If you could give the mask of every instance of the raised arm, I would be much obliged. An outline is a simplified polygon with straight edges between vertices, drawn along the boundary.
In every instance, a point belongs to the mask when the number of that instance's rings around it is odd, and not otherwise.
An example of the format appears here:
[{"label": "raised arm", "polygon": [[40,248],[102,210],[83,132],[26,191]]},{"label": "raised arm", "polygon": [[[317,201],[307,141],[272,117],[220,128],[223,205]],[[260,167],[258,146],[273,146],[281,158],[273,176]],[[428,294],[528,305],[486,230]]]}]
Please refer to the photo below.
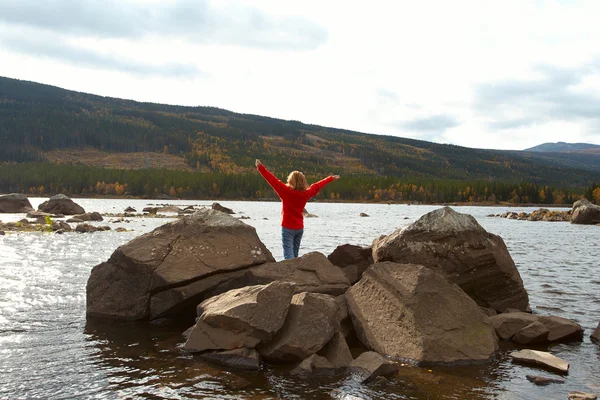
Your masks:
[{"label": "raised arm", "polygon": [[276,191],[278,195],[284,191],[286,185],[276,177],[257,159],[255,162],[255,164],[259,172],[271,187]]},{"label": "raised arm", "polygon": [[319,181],[311,185],[307,190],[309,197],[312,197],[316,195],[323,187],[332,182],[338,179],[339,179],[339,175],[333,175]]}]

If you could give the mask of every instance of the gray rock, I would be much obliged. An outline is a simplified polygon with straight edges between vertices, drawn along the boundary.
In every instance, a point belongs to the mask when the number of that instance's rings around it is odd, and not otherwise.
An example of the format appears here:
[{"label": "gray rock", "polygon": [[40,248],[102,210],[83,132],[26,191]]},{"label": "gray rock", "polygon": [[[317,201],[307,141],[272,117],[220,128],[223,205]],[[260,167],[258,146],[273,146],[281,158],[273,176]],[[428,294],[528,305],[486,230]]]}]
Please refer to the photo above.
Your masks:
[{"label": "gray rock", "polygon": [[447,278],[451,282],[456,284],[479,305],[502,312],[508,308],[515,308],[522,311],[528,310],[529,304],[528,296],[519,273],[501,237],[485,231],[471,215],[460,214],[447,206],[424,215],[418,220],[404,229],[398,230],[386,237],[376,240],[373,247],[373,257],[375,262],[390,261],[406,264],[417,264],[424,265]]},{"label": "gray rock", "polygon": [[373,351],[369,351],[363,353],[349,364],[349,371],[352,375],[353,379],[357,380],[362,383],[369,383],[379,376],[387,376],[395,374],[399,371],[398,364],[385,358],[381,355]]},{"label": "gray rock", "polygon": [[[183,316],[204,299],[203,295],[224,280],[220,275],[257,265],[274,260],[271,254],[258,237],[254,228],[224,213],[203,209],[191,215],[164,225],[117,248],[108,261],[93,268],[87,284],[87,316],[132,320],[140,320],[172,316]],[[206,279],[214,282],[201,282],[204,292],[189,293],[190,285]],[[172,292],[177,287],[180,292]]]},{"label": "gray rock", "polygon": [[259,352],[265,359],[276,362],[298,362],[318,352],[329,342],[338,328],[336,319],[337,305],[333,297],[325,294],[304,292],[293,296],[286,320],[282,328],[272,341],[262,344],[257,348]]},{"label": "gray rock", "polygon": [[514,360],[526,363],[541,365],[549,369],[563,373],[568,373],[569,367],[569,363],[547,352],[527,349],[519,351],[513,352],[510,355]]},{"label": "gray rock", "polygon": [[489,359],[499,347],[494,330],[487,317],[479,308],[476,303],[457,286],[449,283],[440,275],[421,265],[384,262],[375,264],[368,268],[361,280],[346,292],[348,307],[357,336],[367,348],[388,356],[414,360],[419,363],[431,363],[470,362]]},{"label": "gray rock", "polygon": [[58,194],[53,196],[47,201],[44,202],[39,205],[38,210],[43,212],[56,214],[71,215],[81,214],[85,213],[85,210],[68,197],[62,194]]},{"label": "gray rock", "polygon": [[21,194],[14,193],[12,194],[0,195],[0,213],[26,213],[34,210],[29,200],[25,195]]},{"label": "gray rock", "polygon": [[75,228],[75,232],[82,233],[90,233],[95,232],[101,230],[97,227],[86,223],[79,223]]},{"label": "gray rock", "polygon": [[63,221],[56,221],[52,223],[52,230],[55,231],[61,231],[61,233],[66,232],[71,232],[72,230],[71,226],[67,223]]},{"label": "gray rock", "polygon": [[573,205],[571,219],[571,223],[576,224],[596,224],[600,223],[600,206],[595,205],[588,200],[584,198],[575,202]]},{"label": "gray rock", "polygon": [[282,326],[286,317],[294,291],[293,285],[282,282],[274,282],[267,285],[251,286],[233,290],[206,300],[198,306],[199,317],[184,346],[187,351],[198,352],[210,349],[219,349],[252,348],[263,342],[272,339]]}]

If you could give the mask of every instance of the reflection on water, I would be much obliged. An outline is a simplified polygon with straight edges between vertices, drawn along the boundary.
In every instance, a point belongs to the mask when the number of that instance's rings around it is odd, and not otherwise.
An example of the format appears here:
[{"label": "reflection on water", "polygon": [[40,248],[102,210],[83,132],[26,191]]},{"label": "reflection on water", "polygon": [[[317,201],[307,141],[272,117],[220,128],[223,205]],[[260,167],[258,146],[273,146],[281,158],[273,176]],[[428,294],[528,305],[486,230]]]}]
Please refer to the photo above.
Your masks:
[{"label": "reflection on water", "polygon": [[[532,308],[535,313],[557,315],[576,320],[586,329],[584,342],[541,347],[570,362],[571,366],[565,384],[537,387],[525,379],[526,374],[553,376],[550,372],[513,363],[508,355],[512,345],[505,342],[493,361],[480,365],[425,369],[404,366],[396,379],[378,381],[371,385],[359,385],[346,376],[303,378],[291,377],[288,367],[266,367],[261,373],[226,371],[181,351],[183,326],[157,326],[146,323],[118,323],[85,319],[85,287],[91,268],[109,257],[116,247],[168,221],[164,219],[133,219],[125,226],[133,232],[118,233],[113,231],[82,235],[73,233],[61,235],[34,233],[0,236],[0,398],[137,398],[298,399],[563,399],[573,390],[600,391],[600,346],[591,342],[589,335],[600,319],[600,283],[598,265],[600,228],[562,223],[528,222],[485,217],[489,214],[505,212],[505,208],[456,207],[457,211],[473,214],[487,230],[502,236],[515,261],[529,293]],[[437,207],[427,206],[310,203],[307,208],[319,217],[307,219],[301,252],[318,251],[328,254],[340,243],[367,245],[375,238],[408,224]],[[281,259],[279,220],[280,207],[278,203],[241,202],[221,202],[250,219],[244,221],[256,228],[259,235],[277,259]],[[148,203],[143,200],[98,200],[85,199],[78,201],[86,210],[116,213],[131,205],[140,210]],[[181,205],[209,204],[213,202],[172,201]],[[5,221],[24,217],[15,214],[0,217]],[[100,224],[119,227],[109,218]],[[33,206],[46,199],[32,199]],[[360,211],[371,216],[359,218]],[[533,211],[523,208],[515,211]]]}]

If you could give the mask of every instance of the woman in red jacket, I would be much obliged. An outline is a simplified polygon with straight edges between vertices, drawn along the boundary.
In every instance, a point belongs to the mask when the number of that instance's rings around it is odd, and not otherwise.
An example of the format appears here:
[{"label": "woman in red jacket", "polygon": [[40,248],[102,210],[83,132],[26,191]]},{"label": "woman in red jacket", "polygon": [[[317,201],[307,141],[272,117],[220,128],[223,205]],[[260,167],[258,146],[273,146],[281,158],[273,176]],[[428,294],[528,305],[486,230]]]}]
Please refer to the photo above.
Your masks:
[{"label": "woman in red jacket", "polygon": [[325,186],[329,183],[338,179],[338,175],[330,176],[320,181],[309,186],[303,173],[298,171],[294,171],[290,173],[285,184],[277,178],[257,159],[255,163],[258,170],[263,177],[275,191],[282,201],[282,245],[285,259],[297,258],[303,233],[303,213],[305,206],[309,199],[313,197]]}]

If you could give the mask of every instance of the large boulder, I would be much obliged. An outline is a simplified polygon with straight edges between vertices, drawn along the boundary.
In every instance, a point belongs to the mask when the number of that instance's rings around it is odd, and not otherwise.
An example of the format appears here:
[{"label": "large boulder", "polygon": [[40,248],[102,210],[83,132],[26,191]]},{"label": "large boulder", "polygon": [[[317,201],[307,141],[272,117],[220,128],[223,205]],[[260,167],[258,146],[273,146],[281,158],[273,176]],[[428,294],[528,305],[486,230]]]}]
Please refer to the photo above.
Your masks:
[{"label": "large boulder", "polygon": [[576,224],[596,224],[600,223],[600,206],[595,205],[588,200],[584,198],[575,202],[573,205],[571,219],[571,223]]},{"label": "large boulder", "polygon": [[29,200],[25,195],[21,194],[13,193],[14,194],[0,195],[0,213],[26,213],[34,210]]},{"label": "large boulder", "polygon": [[[94,267],[87,284],[87,315],[91,316],[130,320],[141,320],[169,315],[182,316],[186,310],[193,315],[197,304],[204,299],[189,295],[184,289],[179,302],[171,301],[165,308],[160,301],[154,301],[157,296],[178,287],[186,287],[193,283],[207,278],[219,282],[218,275],[269,262],[274,262],[274,258],[258,237],[254,228],[226,214],[214,210],[202,209],[177,221],[166,224],[121,246],[110,256],[109,260]],[[161,312],[152,312],[151,305],[158,308]]]},{"label": "large boulder", "polygon": [[334,295],[341,295],[348,289],[349,283],[340,268],[334,265],[321,253],[311,252],[300,257],[279,262],[270,262],[242,269],[210,275],[183,285],[168,288],[154,295],[151,300],[150,311],[151,318],[158,318],[171,314],[183,305],[197,304],[206,298],[220,294],[230,290],[246,286],[266,284],[275,281],[281,281],[294,283],[295,293],[308,292],[324,293]]},{"label": "large boulder", "polygon": [[218,296],[207,299],[198,306],[198,313],[199,317],[184,346],[186,350],[193,352],[199,352],[207,350],[232,350],[238,348],[253,348],[263,342],[270,340],[281,328],[285,320],[292,297],[294,293],[293,285],[282,282],[275,282],[265,285],[251,286],[230,291]]},{"label": "large boulder", "polygon": [[55,214],[72,215],[80,214],[84,214],[85,210],[64,194],[58,194],[51,197],[49,200],[42,203],[38,206],[38,211]]},{"label": "large boulder", "polygon": [[376,240],[373,249],[374,262],[391,261],[401,263],[425,265],[457,285],[479,305],[502,312],[509,308],[525,311],[529,308],[529,300],[520,275],[501,237],[485,231],[471,215],[458,213],[449,207],[444,207],[424,215],[418,220],[404,229],[400,229],[388,236]]},{"label": "large boulder", "polygon": [[421,265],[384,262],[370,266],[359,282],[346,292],[348,307],[357,336],[367,347],[381,354],[415,361],[422,364],[481,361],[489,359],[498,348],[496,335],[487,317],[479,308],[476,303],[457,286],[448,282],[444,277]]},{"label": "large boulder", "polygon": [[340,267],[351,284],[356,283],[362,276],[364,272],[373,262],[372,251],[372,247],[363,247],[349,244],[345,244],[339,246],[327,257],[331,263]]},{"label": "large boulder", "polygon": [[338,306],[334,297],[326,294],[304,292],[293,296],[285,323],[277,335],[269,342],[262,344],[257,348],[262,357],[272,362],[299,362],[318,352],[327,344],[339,329],[336,317]]}]

